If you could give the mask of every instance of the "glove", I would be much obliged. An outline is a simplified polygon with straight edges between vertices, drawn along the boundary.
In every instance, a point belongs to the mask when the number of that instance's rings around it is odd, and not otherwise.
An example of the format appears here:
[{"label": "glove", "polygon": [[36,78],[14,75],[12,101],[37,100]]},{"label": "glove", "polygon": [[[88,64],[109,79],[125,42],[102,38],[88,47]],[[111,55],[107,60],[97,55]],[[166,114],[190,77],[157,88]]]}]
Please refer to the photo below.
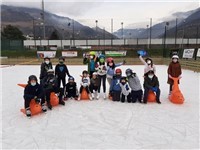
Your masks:
[{"label": "glove", "polygon": [[36,98],[35,101],[38,105],[41,101],[41,98]]},{"label": "glove", "polygon": [[126,89],[128,92],[129,89],[128,85],[126,85]]},{"label": "glove", "polygon": [[158,89],[157,87],[153,87],[152,89],[155,93],[156,91],[157,93]]},{"label": "glove", "polygon": [[126,60],[123,60],[123,64],[126,64]]}]

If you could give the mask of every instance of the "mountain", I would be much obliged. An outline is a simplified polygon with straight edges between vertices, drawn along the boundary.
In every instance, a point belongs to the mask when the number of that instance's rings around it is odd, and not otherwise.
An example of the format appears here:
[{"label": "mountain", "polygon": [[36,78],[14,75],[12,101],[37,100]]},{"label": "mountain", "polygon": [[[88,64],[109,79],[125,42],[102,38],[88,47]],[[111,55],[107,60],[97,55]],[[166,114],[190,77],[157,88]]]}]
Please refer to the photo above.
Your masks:
[{"label": "mountain", "polygon": [[[200,8],[197,9],[185,12],[177,12],[169,16],[162,19],[163,21],[152,26],[151,33],[151,37],[154,38],[160,38],[164,37],[166,22],[170,23],[169,24],[167,27],[167,37],[175,37],[176,25],[176,18],[178,18],[177,25],[178,29],[177,36],[178,37],[184,36],[181,33],[181,29],[182,31],[184,27],[185,29],[185,36],[183,37],[187,37],[196,38],[197,34],[197,27],[198,23],[200,25]],[[123,29],[123,32],[124,38],[147,38],[147,36],[149,37],[150,32],[149,28],[142,28],[139,26],[145,26],[144,23],[138,23],[137,22],[138,26],[134,26],[134,24],[130,25],[129,25]],[[114,32],[114,33],[117,37],[122,38],[122,29],[117,30],[119,31]],[[199,34],[200,32],[200,27],[199,28]]]},{"label": "mountain", "polygon": [[[41,38],[43,38],[43,23],[41,17],[42,19],[42,10],[40,9],[35,8],[17,7],[13,6],[1,5],[1,23],[2,27],[3,27],[9,24],[15,26],[16,26],[22,31],[24,35],[29,35],[33,36],[35,31],[35,35],[36,39]],[[67,17],[64,17],[56,15],[50,12],[45,11],[44,15],[45,19],[45,28],[46,38],[48,39],[51,35],[54,30],[58,33],[60,39],[69,39],[73,37],[73,34],[75,39],[83,39],[81,38],[88,39],[93,39],[97,37],[102,34],[102,29],[97,31],[87,26],[85,26],[80,23],[79,22]],[[113,35],[106,31],[104,33],[104,37],[110,39]],[[114,39],[117,36],[113,36]]]}]

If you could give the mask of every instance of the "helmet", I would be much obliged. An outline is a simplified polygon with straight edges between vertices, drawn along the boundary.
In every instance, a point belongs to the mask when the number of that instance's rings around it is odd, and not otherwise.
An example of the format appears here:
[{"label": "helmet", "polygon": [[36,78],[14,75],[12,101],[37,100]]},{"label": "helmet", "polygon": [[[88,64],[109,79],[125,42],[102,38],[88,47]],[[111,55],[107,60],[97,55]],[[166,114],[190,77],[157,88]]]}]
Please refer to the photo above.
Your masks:
[{"label": "helmet", "polygon": [[127,81],[127,79],[124,75],[122,78],[121,76],[120,82],[123,80]]},{"label": "helmet", "polygon": [[97,77],[98,73],[97,72],[93,72],[92,76],[93,75],[96,75]]},{"label": "helmet", "polygon": [[90,51],[90,53],[89,54],[93,56],[95,56],[96,52],[94,51]]},{"label": "helmet", "polygon": [[61,60],[65,61],[65,58],[61,56],[60,58],[59,56],[59,60]]},{"label": "helmet", "polygon": [[85,70],[81,73],[84,74],[88,74],[88,71]]},{"label": "helmet", "polygon": [[104,59],[105,59],[105,55],[104,54],[100,54],[102,55],[99,55],[99,59],[103,58]]},{"label": "helmet", "polygon": [[179,59],[179,56],[178,55],[174,55],[173,54],[172,59]]},{"label": "helmet", "polygon": [[35,80],[37,83],[37,77],[34,75],[30,75],[28,78],[28,82],[32,81],[30,80]]},{"label": "helmet", "polygon": [[113,58],[112,57],[108,57],[110,58],[107,58],[107,63],[113,62]]},{"label": "helmet", "polygon": [[46,56],[45,58],[44,56],[44,60],[48,59],[49,61],[50,59],[50,58]]},{"label": "helmet", "polygon": [[49,69],[47,72],[47,73],[51,74],[49,73],[54,73],[54,70],[53,69]]},{"label": "helmet", "polygon": [[74,77],[70,76],[68,79],[68,81],[73,80],[74,82]]},{"label": "helmet", "polygon": [[116,74],[119,73],[121,74],[122,73],[121,69],[116,69],[115,72]]},{"label": "helmet", "polygon": [[147,73],[149,74],[150,73],[154,74],[154,70],[152,69],[150,69]]},{"label": "helmet", "polygon": [[125,72],[126,74],[127,76],[129,74],[130,76],[133,72],[132,69],[128,68],[128,70],[127,68]]}]

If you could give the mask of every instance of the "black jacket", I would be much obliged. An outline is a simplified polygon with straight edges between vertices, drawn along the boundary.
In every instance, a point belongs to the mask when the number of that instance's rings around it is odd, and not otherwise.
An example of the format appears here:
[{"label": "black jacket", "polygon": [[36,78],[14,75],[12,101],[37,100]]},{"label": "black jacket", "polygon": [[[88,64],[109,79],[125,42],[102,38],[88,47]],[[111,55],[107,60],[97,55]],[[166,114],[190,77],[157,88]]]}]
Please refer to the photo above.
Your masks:
[{"label": "black jacket", "polygon": [[65,93],[64,94],[68,93],[69,94],[73,95],[77,95],[78,93],[77,85],[75,81],[73,84],[71,84],[67,83],[65,86],[64,91]]},{"label": "black jacket", "polygon": [[42,88],[38,83],[34,86],[33,86],[29,84],[25,87],[24,92],[24,97],[25,101],[27,98],[28,100],[33,99],[36,95],[38,99],[39,98],[42,98],[44,95],[44,93]]},{"label": "black jacket", "polygon": [[55,75],[59,78],[65,78],[67,73],[68,76],[70,76],[67,66],[64,64],[57,64],[55,68]]},{"label": "black jacket", "polygon": [[154,76],[151,80],[147,75],[144,79],[144,88],[148,88],[149,89],[153,87],[155,87],[159,88],[159,83],[158,79],[154,74]]},{"label": "black jacket", "polygon": [[47,75],[44,79],[43,82],[43,86],[45,90],[51,90],[59,88],[58,87],[57,79],[53,74],[49,74],[51,75]]},{"label": "black jacket", "polygon": [[46,75],[47,77],[47,72],[49,69],[53,69],[52,63],[50,62],[49,64],[43,63],[41,65],[40,75],[40,79],[43,79]]}]

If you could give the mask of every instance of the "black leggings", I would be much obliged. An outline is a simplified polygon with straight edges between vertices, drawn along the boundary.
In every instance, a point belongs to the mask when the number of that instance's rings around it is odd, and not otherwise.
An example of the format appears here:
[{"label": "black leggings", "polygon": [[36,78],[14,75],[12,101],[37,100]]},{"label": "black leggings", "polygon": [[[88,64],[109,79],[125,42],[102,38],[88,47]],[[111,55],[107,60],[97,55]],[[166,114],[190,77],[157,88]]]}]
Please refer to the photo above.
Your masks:
[{"label": "black leggings", "polygon": [[63,87],[63,89],[66,84],[66,78],[65,77],[61,78],[59,77],[57,78],[58,84],[59,89],[60,88],[61,82],[62,80]]},{"label": "black leggings", "polygon": [[85,88],[87,93],[88,93],[89,95],[90,91],[88,86],[85,87],[81,86],[80,89],[80,95],[82,92],[83,88]]},{"label": "black leggings", "polygon": [[94,92],[92,91],[97,91],[99,87],[97,86],[92,85],[94,84],[90,84],[89,88],[92,94]]},{"label": "black leggings", "polygon": [[99,77],[99,82],[100,80],[98,91],[100,94],[101,84],[101,80],[103,83],[103,91],[105,94],[106,90],[106,75],[100,76],[102,75],[97,76]]}]

